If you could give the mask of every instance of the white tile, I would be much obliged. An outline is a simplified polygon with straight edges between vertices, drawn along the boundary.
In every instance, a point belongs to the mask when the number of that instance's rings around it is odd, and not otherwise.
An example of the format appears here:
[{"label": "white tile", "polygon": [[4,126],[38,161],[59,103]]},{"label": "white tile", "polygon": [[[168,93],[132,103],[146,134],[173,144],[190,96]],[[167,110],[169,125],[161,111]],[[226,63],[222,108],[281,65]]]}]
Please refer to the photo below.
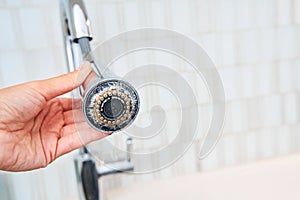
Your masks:
[{"label": "white tile", "polygon": [[268,129],[260,131],[257,133],[259,138],[260,150],[261,157],[265,158],[269,158],[274,155],[276,147],[276,139],[274,139],[274,132],[272,130]]},{"label": "white tile", "polygon": [[278,64],[278,74],[279,80],[278,82],[279,86],[279,90],[282,92],[287,92],[293,90],[294,86],[293,79],[293,67],[291,62],[282,62]]},{"label": "white tile", "polygon": [[135,29],[140,28],[141,23],[140,22],[141,18],[145,17],[140,15],[142,15],[143,14],[139,12],[139,2],[137,1],[127,1],[123,3],[124,12],[124,16],[123,14],[125,29],[127,30],[131,30]]},{"label": "white tile", "polygon": [[50,53],[51,54],[53,55],[52,59],[53,59],[50,63],[50,65],[54,65],[51,68],[54,70],[55,74],[61,74],[66,73],[68,72],[68,68],[66,64],[66,60],[65,53],[63,47],[59,47],[57,48],[51,48]]},{"label": "white tile", "polygon": [[227,137],[222,138],[222,140],[224,147],[224,158],[225,164],[226,166],[230,166],[235,164],[237,160],[237,157],[236,157],[238,150],[237,152],[236,136],[232,135],[225,136]]},{"label": "white tile", "polygon": [[212,12],[213,17],[212,19],[213,21],[212,22],[214,25],[214,29],[220,31],[231,31],[235,29],[234,18],[234,4],[233,0],[215,0],[210,2],[212,2],[210,9]]},{"label": "white tile", "polygon": [[283,26],[291,24],[291,20],[292,14],[291,9],[292,11],[292,5],[291,1],[293,0],[277,0],[277,23],[279,26]]},{"label": "white tile", "polygon": [[257,83],[257,77],[256,68],[253,66],[245,66],[240,69],[241,79],[241,88],[242,88],[241,92],[241,96],[245,98],[248,98],[253,97],[256,95]]},{"label": "white tile", "polygon": [[21,8],[19,12],[20,24],[22,31],[22,32],[21,36],[24,43],[24,47],[27,49],[30,49],[46,47],[50,44],[47,35],[48,37],[48,33],[49,29],[51,32],[51,26],[49,27],[46,22],[47,18],[45,14],[47,10],[39,8]]},{"label": "white tile", "polygon": [[105,33],[105,37],[106,39],[110,38],[115,35],[119,33],[124,27],[121,26],[120,16],[119,15],[117,3],[104,3],[100,5],[99,12],[101,15],[99,14],[103,22],[104,27],[102,29]]},{"label": "white tile", "polygon": [[246,131],[248,128],[248,110],[245,102],[240,101],[236,101],[231,104],[232,105],[231,107],[233,126],[233,131],[235,132],[239,132]]},{"label": "white tile", "polygon": [[[187,73],[182,73],[180,74],[185,80],[189,86],[195,97],[198,105],[205,105],[211,102],[210,92],[215,88],[208,88],[207,83],[206,85],[206,80],[203,78],[201,73],[194,71]],[[178,88],[183,88],[181,84],[179,83],[177,84]]]},{"label": "white tile", "polygon": [[240,94],[240,86],[239,88],[240,82],[239,75],[237,70],[233,69],[223,69],[218,71],[221,77],[223,84],[225,92],[226,100],[230,100],[238,98]]},{"label": "white tile", "polygon": [[276,45],[277,59],[289,59],[294,58],[298,56],[297,47],[296,48],[297,42],[296,44],[297,39],[296,34],[296,29],[293,27],[285,27],[287,28],[282,28],[278,29],[276,36]]},{"label": "white tile", "polygon": [[27,0],[28,2],[28,4],[35,6],[51,6],[58,3],[54,2],[56,1],[50,0]]},{"label": "white tile", "polygon": [[222,64],[225,65],[234,65],[236,62],[236,44],[235,35],[231,33],[225,33],[221,35],[222,39],[222,51]]},{"label": "white tile", "polygon": [[283,104],[284,114],[284,122],[288,124],[294,124],[298,122],[299,120],[299,114],[298,109],[299,111],[299,105],[298,103],[299,99],[298,95],[291,93],[293,94],[288,94],[283,97],[284,105]]},{"label": "white tile", "polygon": [[[199,115],[198,126],[197,133],[196,137],[200,139],[201,139],[205,138],[208,132],[210,125],[213,112],[212,111],[211,107],[207,106],[200,106],[198,107]],[[225,118],[225,122],[226,124],[226,120]]]},{"label": "white tile", "polygon": [[258,145],[259,139],[255,133],[253,132],[247,132],[246,135],[246,149],[247,153],[248,161],[254,161],[258,159]]},{"label": "white tile", "polygon": [[25,3],[26,5],[26,1],[22,0],[6,0],[6,5],[10,7],[20,7],[24,5]]},{"label": "white tile", "polygon": [[48,40],[48,46],[55,47],[63,47],[64,43],[64,41],[62,33],[61,22],[59,9],[58,4],[56,5],[55,3],[55,6],[47,7],[46,12],[45,10],[46,17],[44,18],[46,25],[47,23],[46,30],[46,36]]},{"label": "white tile", "polygon": [[262,0],[264,1],[259,0],[255,0],[255,5],[256,3],[255,9],[255,13],[253,17],[254,17],[255,22],[255,26],[260,27],[258,28],[274,27],[276,22],[275,19],[275,1],[273,0]]},{"label": "white tile", "polygon": [[243,32],[242,32],[237,35],[238,41],[238,53],[239,57],[238,58],[240,63],[254,63],[258,61],[259,61],[260,57],[259,52],[259,36],[258,31],[245,31]]},{"label": "white tile", "polygon": [[294,21],[297,25],[300,25],[300,1],[298,0],[294,0],[293,3],[293,11],[294,17],[293,15]]},{"label": "white tile", "polygon": [[300,80],[298,75],[300,72],[300,60],[297,60],[293,62],[292,65],[293,65],[292,68],[292,75],[291,80],[292,78],[294,86],[298,91],[300,88]]},{"label": "white tile", "polygon": [[256,82],[257,89],[256,87],[257,94],[262,95],[270,94],[271,93],[276,91],[277,85],[276,67],[271,65],[272,66],[264,65],[258,65],[256,68],[257,76],[256,74],[256,78],[257,84]]},{"label": "white tile", "polygon": [[262,99],[261,102],[260,107],[259,107],[261,110],[261,118],[263,127],[276,127],[282,125],[283,120],[282,105],[282,100],[281,96],[277,95],[278,96],[274,95],[273,96],[269,96]]},{"label": "white tile", "polygon": [[23,52],[8,52],[6,53],[1,53],[0,56],[1,69],[0,69],[2,77],[2,81],[3,86],[9,86],[28,81],[30,79],[26,70],[26,66],[24,62],[24,57],[22,53]]},{"label": "white tile", "polygon": [[244,1],[239,0],[235,0],[234,2],[235,24],[237,30],[249,29],[253,27],[254,26],[254,22],[253,17],[256,7],[255,2],[254,4],[253,0],[242,0]]},{"label": "white tile", "polygon": [[16,37],[17,37],[15,32],[14,31],[12,16],[9,10],[0,10],[0,21],[1,33],[0,42],[1,46],[0,47],[0,51],[5,51],[18,48],[17,47],[17,44],[15,36]]},{"label": "white tile", "polygon": [[[26,70],[28,79],[33,80],[37,80],[44,79],[59,75],[56,68],[55,64],[55,58],[51,49],[44,49],[42,50],[33,50],[27,51],[23,54],[24,58],[24,65],[26,66]],[[64,66],[57,66],[60,67],[64,68]]]},{"label": "white tile", "polygon": [[5,0],[0,0],[0,7],[5,6]]},{"label": "white tile", "polygon": [[196,166],[197,161],[196,158],[197,160],[196,154],[193,150],[192,146],[184,155],[182,158],[183,165],[185,170],[185,173],[191,173],[196,172],[197,168],[197,164]]},{"label": "white tile", "polygon": [[15,174],[10,177],[12,181],[12,189],[14,192],[14,199],[18,200],[25,199],[35,199],[34,197],[34,193],[31,191],[34,191],[32,187],[36,184],[33,183],[32,176],[32,172],[26,172],[28,173]]},{"label": "white tile", "polygon": [[203,171],[215,169],[219,167],[220,165],[219,160],[218,149],[220,146],[220,144],[218,144],[216,148],[208,155],[204,159],[200,161],[201,169]]},{"label": "white tile", "polygon": [[249,129],[258,129],[262,127],[263,126],[263,122],[262,121],[263,116],[262,112],[263,112],[260,108],[260,103],[259,98],[253,98],[248,101],[248,111],[249,115],[248,117]]},{"label": "white tile", "polygon": [[264,62],[271,61],[275,59],[277,59],[276,54],[275,54],[277,50],[276,43],[275,45],[276,41],[275,35],[276,33],[274,29],[262,29],[259,34],[259,48],[260,48],[259,52],[261,55],[261,60]]},{"label": "white tile", "polygon": [[226,134],[231,134],[233,131],[233,126],[234,122],[232,116],[232,108],[231,110],[232,104],[226,104],[225,111],[224,125],[223,129],[223,133]]},{"label": "white tile", "polygon": [[150,12],[149,21],[150,24],[148,25],[151,27],[162,28],[166,28],[166,6],[165,1],[148,1]]},{"label": "white tile", "polygon": [[[210,5],[208,0],[199,0],[195,1],[191,1],[195,4],[194,6],[196,7],[192,8],[191,8],[196,14],[195,13],[196,17],[194,27],[191,27],[194,29],[199,32],[207,32],[212,29],[211,28],[212,24],[211,23],[212,19],[211,18]],[[192,4],[191,6],[193,6]]]},{"label": "white tile", "polygon": [[277,129],[275,137],[276,137],[277,141],[277,151],[279,155],[285,155],[291,152],[292,145],[291,144],[292,140],[291,139],[291,135],[290,130],[288,126],[284,127],[280,127],[279,129]]},{"label": "white tile", "polygon": [[219,45],[221,41],[221,34],[211,33],[209,34],[203,34],[199,39],[199,43],[201,46],[207,53],[212,60],[217,64],[222,64],[222,49],[219,48]]},{"label": "white tile", "polygon": [[296,124],[292,126],[289,126],[291,134],[292,144],[292,148],[293,150],[298,152],[300,149],[300,133],[299,135],[300,131],[299,133],[300,128],[298,127],[300,127],[299,124]]},{"label": "white tile", "polygon": [[190,6],[189,1],[172,0],[170,5],[171,15],[170,14],[171,22],[171,28],[175,30],[183,33],[187,33],[191,31],[191,23]]}]

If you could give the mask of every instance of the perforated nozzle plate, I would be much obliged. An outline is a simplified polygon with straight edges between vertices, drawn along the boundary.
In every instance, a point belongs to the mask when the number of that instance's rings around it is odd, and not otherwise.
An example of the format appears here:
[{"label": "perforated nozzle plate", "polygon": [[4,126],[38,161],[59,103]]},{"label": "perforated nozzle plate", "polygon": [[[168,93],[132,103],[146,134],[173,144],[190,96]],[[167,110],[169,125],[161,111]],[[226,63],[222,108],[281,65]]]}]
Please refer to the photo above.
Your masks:
[{"label": "perforated nozzle plate", "polygon": [[88,122],[92,127],[98,131],[109,133],[112,133],[126,127],[133,122],[138,112],[139,108],[139,99],[137,91],[128,83],[122,80],[114,79],[109,79],[107,80],[101,80],[95,84],[90,87],[86,93],[83,103],[83,112]]}]

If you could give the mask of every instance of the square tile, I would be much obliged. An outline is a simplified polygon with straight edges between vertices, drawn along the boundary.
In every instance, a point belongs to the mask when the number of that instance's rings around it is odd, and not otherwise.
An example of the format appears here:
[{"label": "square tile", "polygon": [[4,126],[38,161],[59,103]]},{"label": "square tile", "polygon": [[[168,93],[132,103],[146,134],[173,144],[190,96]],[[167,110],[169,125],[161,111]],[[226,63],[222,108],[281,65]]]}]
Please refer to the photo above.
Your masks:
[{"label": "square tile", "polygon": [[236,101],[232,103],[231,104],[231,110],[233,125],[233,132],[240,132],[247,131],[248,129],[248,113],[247,106],[246,102],[240,101]]},{"label": "square tile", "polygon": [[266,95],[276,91],[277,87],[278,80],[277,79],[277,74],[276,67],[273,65],[260,65],[256,66],[256,93],[260,95]]},{"label": "square tile", "polygon": [[213,30],[222,31],[231,31],[235,30],[234,13],[234,1],[232,0],[215,0],[213,1],[209,1],[211,2],[210,6],[210,10],[212,13],[212,19],[211,23],[215,26],[213,26]]},{"label": "square tile", "polygon": [[296,44],[297,46],[297,39],[296,30],[298,30],[294,27],[285,27],[277,30],[276,35],[276,46],[275,46],[277,54],[277,59],[290,59],[299,56],[298,52],[296,51],[298,50]]},{"label": "square tile", "polygon": [[261,110],[261,118],[263,127],[276,127],[281,126],[283,122],[282,103],[282,97],[278,95],[271,95],[273,96],[269,96],[265,97],[261,100],[259,109]]},{"label": "square tile", "polygon": [[50,43],[48,37],[48,33],[49,29],[51,32],[51,25],[49,28],[47,24],[46,25],[47,19],[47,10],[40,8],[23,8],[19,10],[19,19],[21,24],[20,24],[22,32],[21,36],[24,43],[24,47],[27,49],[33,49],[47,47],[51,44]]},{"label": "square tile", "polygon": [[278,50],[276,46],[276,41],[277,43],[276,36],[276,30],[274,29],[269,28],[267,29],[262,29],[259,33],[258,39],[259,41],[259,52],[261,55],[261,59],[263,62],[267,62],[272,61],[278,59],[276,54]]},{"label": "square tile", "polygon": [[291,93],[286,95],[283,97],[284,121],[287,124],[293,124],[298,123],[300,115],[299,110],[299,95],[298,95],[294,93]]},{"label": "square tile", "polygon": [[219,70],[219,73],[221,77],[223,84],[225,92],[226,100],[230,100],[237,99],[240,95],[240,87],[237,87],[240,85],[240,81],[239,77],[238,72],[236,69],[232,69],[232,68],[230,69],[225,69]]},{"label": "square tile", "polygon": [[274,0],[262,0],[264,1],[258,0],[252,0],[254,1],[256,6],[255,5],[254,21],[255,24],[253,25],[256,27],[262,28],[273,27],[276,25],[276,5]]},{"label": "square tile", "polygon": [[190,6],[190,1],[172,0],[169,8],[170,10],[171,27],[172,29],[183,33],[187,33],[191,32],[191,20],[192,22],[190,11],[191,11]]},{"label": "square tile", "polygon": [[244,66],[239,69],[241,77],[241,88],[242,88],[241,92],[241,96],[245,98],[252,98],[256,96],[257,94],[257,74],[256,67],[254,66]]},{"label": "square tile", "polygon": [[1,30],[0,45],[1,43],[0,50],[1,51],[6,51],[10,50],[15,49],[18,47],[16,39],[17,36],[15,32],[14,25],[11,12],[7,9],[8,10],[5,9],[1,10],[0,11],[0,26],[3,27]]},{"label": "square tile", "polygon": [[295,24],[300,25],[300,1],[298,0],[293,0],[293,12],[294,16],[293,14],[293,19],[295,23]]},{"label": "square tile", "polygon": [[6,1],[6,6],[11,7],[20,7],[24,5],[25,3],[26,5],[26,1],[22,0],[6,0],[5,3]]},{"label": "square tile", "polygon": [[20,51],[16,52],[14,51],[13,52],[1,53],[0,55],[0,59],[1,67],[0,69],[2,77],[1,81],[3,86],[9,86],[25,82],[29,80],[30,80],[30,78],[24,62],[24,56],[22,52]]},{"label": "square tile", "polygon": [[252,0],[242,0],[244,1],[239,0],[235,0],[234,3],[234,15],[236,30],[244,30],[249,29],[254,27],[254,18],[256,6],[254,1]]},{"label": "square tile", "polygon": [[119,10],[119,4],[117,3],[104,3],[100,5],[99,6],[99,18],[100,16],[103,21],[102,23],[103,25],[102,30],[104,31],[105,35],[105,39],[111,38],[113,36],[119,33],[120,33],[121,30],[124,30],[124,25],[121,18]]},{"label": "square tile", "polygon": [[277,23],[279,26],[283,26],[290,25],[292,21],[292,0],[278,0],[276,1],[277,5]]},{"label": "square tile", "polygon": [[236,54],[237,48],[235,47],[237,47],[235,38],[235,34],[229,33],[225,33],[221,35],[222,39],[222,58],[222,64],[225,65],[233,65],[236,63],[236,59],[237,53]]},{"label": "square tile", "polygon": [[211,30],[212,19],[210,9],[211,11],[209,0],[198,0],[196,1],[191,1],[191,5],[189,6],[195,6],[190,8],[195,15],[195,19],[192,19],[194,24],[192,28],[194,30],[198,32],[207,32]]},{"label": "square tile", "polygon": [[148,9],[150,10],[149,13],[149,26],[151,27],[162,28],[166,28],[167,24],[166,1],[146,1],[146,2],[149,7]]},{"label": "square tile", "polygon": [[127,1],[123,3],[123,5],[124,15],[122,16],[124,21],[124,25],[126,30],[131,30],[136,29],[141,27],[141,21],[144,16],[143,17],[143,13],[140,13],[139,1]]},{"label": "square tile", "polygon": [[256,63],[258,62],[260,58],[259,50],[259,36],[258,31],[244,31],[237,34],[238,58],[239,63],[247,64],[250,63]]},{"label": "square tile", "polygon": [[288,92],[293,90],[294,89],[293,74],[293,66],[291,62],[285,61],[287,62],[280,62],[278,65],[278,75],[279,81],[278,79],[279,88],[280,92]]}]

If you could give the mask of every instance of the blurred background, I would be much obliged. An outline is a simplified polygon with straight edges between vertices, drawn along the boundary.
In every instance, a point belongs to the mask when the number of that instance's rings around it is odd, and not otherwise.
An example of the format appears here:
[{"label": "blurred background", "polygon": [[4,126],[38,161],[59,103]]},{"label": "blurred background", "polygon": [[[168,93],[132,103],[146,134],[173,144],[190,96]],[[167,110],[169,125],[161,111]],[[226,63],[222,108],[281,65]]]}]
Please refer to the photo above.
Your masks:
[{"label": "blurred background", "polygon": [[[85,0],[94,33],[93,44],[97,44],[121,32],[144,27],[166,28],[180,32],[190,37],[201,45],[215,62],[223,82],[226,96],[226,118],[222,137],[213,152],[203,160],[196,159],[197,146],[192,146],[185,156],[168,168],[155,173],[140,175],[115,175],[101,179],[103,191],[131,184],[200,172],[219,169],[300,152],[300,115],[299,111],[300,89],[300,0],[112,0]],[[59,12],[59,2],[52,0],[0,0],[0,86],[5,87],[28,81],[48,78],[67,72]],[[0,172],[0,199],[7,200],[36,200],[79,199],[78,188],[76,181],[73,159],[78,153],[74,152],[60,158],[47,168],[23,173]]]}]

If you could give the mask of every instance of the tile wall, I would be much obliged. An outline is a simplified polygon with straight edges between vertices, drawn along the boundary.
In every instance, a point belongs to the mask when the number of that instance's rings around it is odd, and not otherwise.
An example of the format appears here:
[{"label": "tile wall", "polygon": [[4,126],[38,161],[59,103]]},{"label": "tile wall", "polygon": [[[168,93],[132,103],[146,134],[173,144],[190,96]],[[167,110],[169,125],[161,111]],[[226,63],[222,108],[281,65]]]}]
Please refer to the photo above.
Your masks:
[{"label": "tile wall", "polygon": [[[226,120],[224,126],[223,136],[213,152],[206,159],[199,161],[196,156],[199,148],[197,143],[189,149],[185,156],[169,168],[156,173],[137,176],[129,175],[118,175],[102,178],[102,187],[106,190],[134,183],[214,169],[300,152],[300,117],[299,113],[300,87],[300,11],[300,0],[113,0],[85,0],[92,23],[95,38],[93,44],[95,45],[123,31],[144,27],[166,28],[178,31],[187,35],[203,46],[216,64],[224,85],[226,96]],[[0,0],[0,86],[4,87],[27,81],[52,77],[66,72],[59,17],[58,1],[48,0]],[[0,199],[26,200],[79,199],[73,165],[74,153],[63,157],[45,169],[20,174],[0,173]],[[129,65],[135,63],[134,58],[128,61]],[[175,112],[177,108],[172,108],[169,113]],[[195,142],[201,142],[201,137]],[[204,113],[200,118],[205,119]],[[201,90],[200,85],[195,88]]]}]

